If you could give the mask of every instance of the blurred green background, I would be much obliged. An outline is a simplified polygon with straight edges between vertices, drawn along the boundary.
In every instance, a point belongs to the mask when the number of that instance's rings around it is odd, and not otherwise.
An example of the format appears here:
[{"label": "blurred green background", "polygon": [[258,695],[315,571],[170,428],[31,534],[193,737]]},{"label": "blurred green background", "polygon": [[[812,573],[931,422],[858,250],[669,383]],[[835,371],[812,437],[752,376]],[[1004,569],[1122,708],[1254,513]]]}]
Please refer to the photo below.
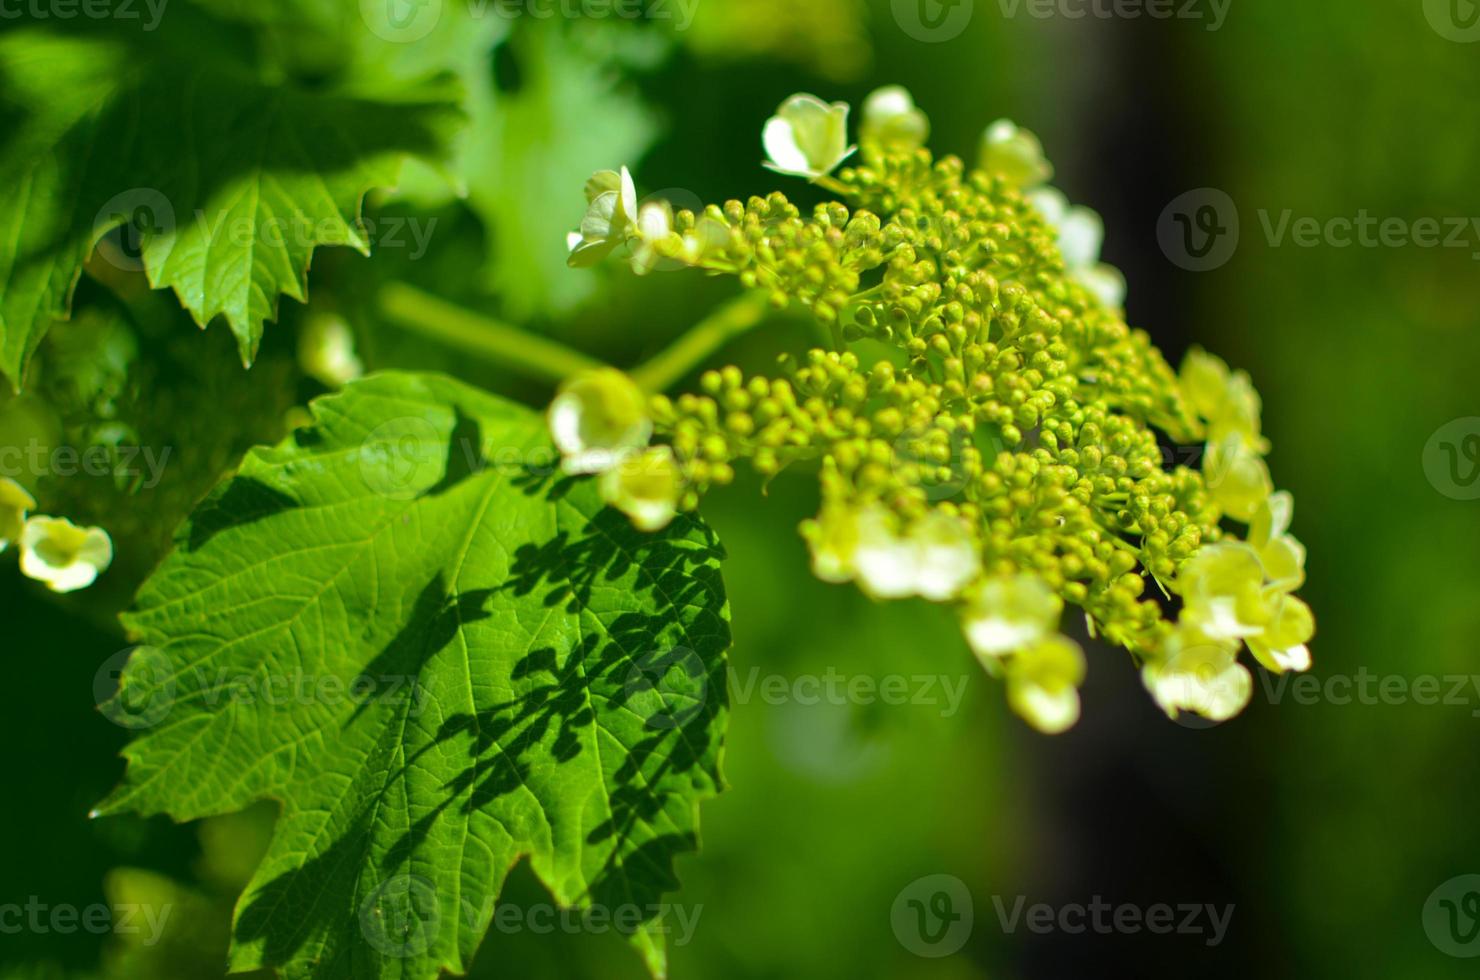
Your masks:
[{"label": "blurred green background", "polygon": [[[400,276],[627,366],[653,353],[736,287],[694,276],[566,272],[558,234],[580,218],[580,180],[595,167],[631,163],[641,188],[684,204],[768,192],[780,181],[760,168],[759,127],[783,97],[800,89],[855,103],[881,83],[905,83],[934,122],[933,149],[972,158],[983,126],[1006,115],[1040,134],[1067,194],[1106,216],[1106,259],[1128,273],[1130,323],[1149,329],[1172,361],[1197,342],[1250,372],[1264,397],[1274,479],[1297,498],[1295,532],[1308,546],[1317,678],[1466,678],[1459,697],[1363,705],[1259,684],[1250,710],[1220,728],[1180,727],[1158,714],[1124,655],[1094,647],[1083,723],[1062,738],[1037,737],[1007,713],[999,686],[979,674],[951,618],[921,604],[882,606],[811,578],[796,523],[816,511],[815,489],[805,476],[716,493],[705,512],[732,552],[726,571],[735,624],[733,713],[726,755],[729,792],[703,809],[703,851],[682,860],[678,903],[700,916],[691,941],[672,950],[675,978],[1231,976],[1434,978],[1474,976],[1476,961],[1447,956],[1424,909],[1435,889],[1480,867],[1480,609],[1480,502],[1449,498],[1425,476],[1424,449],[1441,425],[1480,414],[1480,228],[1459,248],[1301,246],[1266,235],[1263,217],[1444,219],[1480,216],[1480,45],[1450,39],[1469,2],[1232,0],[1215,31],[1213,4],[1176,0],[1186,18],[1037,16],[1030,0],[977,0],[956,35],[922,41],[917,0],[699,0],[693,24],[521,19],[499,25],[480,71],[494,78],[477,147],[489,177],[462,202],[429,190],[375,202],[381,213],[435,214],[441,223],[426,256],[322,254],[312,279],[314,308],[287,308],[251,375],[242,376],[223,331],[183,331],[170,305],[131,296],[163,325],[124,344],[117,378],[69,376],[65,344],[114,344],[106,313],[115,292],[85,283],[78,304],[97,313],[47,342],[40,394],[0,407],[0,440],[123,414],[148,445],[192,444],[191,413],[230,414],[235,428],[155,491],[55,485],[38,488],[81,518],[126,504],[137,519],[120,536],[120,567],[88,598],[55,603],[6,567],[0,573],[9,697],[0,719],[7,754],[0,824],[0,904],[169,903],[176,911],[157,945],[137,936],[0,931],[0,976],[218,977],[232,904],[270,830],[271,808],[197,826],[85,816],[122,772],[116,753],[128,736],[95,711],[95,674],[125,642],[108,626],[181,514],[250,443],[279,438],[287,411],[317,390],[294,365],[294,336],[313,311],[340,311],[354,323],[367,365],[444,369],[538,405],[550,394],[382,323],[365,300],[376,282]],[[1007,932],[996,910],[1025,902],[1235,905],[1227,936]],[[482,977],[640,977],[640,965],[615,936],[490,933],[474,967]],[[775,705],[740,691],[753,677],[823,675],[938,675],[966,686],[962,705]],[[1201,187],[1224,191],[1242,219],[1237,251],[1216,270],[1184,271],[1160,245],[1157,227],[1171,201]],[[961,879],[975,907],[969,940],[951,957],[915,956],[890,913],[902,890],[937,873]],[[781,318],[724,352],[750,370],[811,341],[804,326]],[[515,875],[510,901],[541,902],[533,877]]]}]

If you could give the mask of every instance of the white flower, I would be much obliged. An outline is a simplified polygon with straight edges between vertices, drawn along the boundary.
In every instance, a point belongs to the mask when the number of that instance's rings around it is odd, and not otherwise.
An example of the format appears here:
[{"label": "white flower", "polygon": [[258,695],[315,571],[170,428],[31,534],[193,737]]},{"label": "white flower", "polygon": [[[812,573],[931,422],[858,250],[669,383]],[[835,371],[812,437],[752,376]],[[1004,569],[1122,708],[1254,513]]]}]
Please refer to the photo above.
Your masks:
[{"label": "white flower", "polygon": [[1271,586],[1287,592],[1297,590],[1305,579],[1306,548],[1287,531],[1292,520],[1294,503],[1292,495],[1284,491],[1271,494],[1255,511],[1250,528],[1249,543],[1258,553]]},{"label": "white flower", "polygon": [[1038,730],[1046,734],[1059,734],[1074,726],[1080,715],[1081,707],[1078,689],[1086,675],[1086,662],[1081,648],[1066,636],[1054,635],[1038,642],[1014,655],[1007,665],[1008,700],[1011,707]]},{"label": "white flower", "polygon": [[363,364],[356,354],[354,337],[350,328],[343,318],[335,315],[319,314],[310,317],[300,341],[299,350],[299,361],[305,373],[331,388],[338,388],[361,377],[364,372]]},{"label": "white flower", "polygon": [[635,185],[628,169],[624,166],[620,171],[598,171],[588,181],[586,187],[588,209],[578,232],[571,233],[566,240],[570,251],[568,264],[574,267],[585,267],[595,265],[626,241],[633,234],[638,210]]},{"label": "white flower", "polygon": [[974,652],[985,661],[1021,650],[1044,639],[1056,631],[1062,609],[1062,600],[1037,576],[1025,573],[1008,578],[995,578],[987,581],[972,595],[965,609],[963,620],[964,631]]},{"label": "white flower", "polygon": [[1189,711],[1217,722],[1225,721],[1237,715],[1246,707],[1252,696],[1253,675],[1237,660],[1239,646],[1236,641],[1211,639],[1182,623],[1167,639],[1159,658],[1148,662],[1143,669],[1143,682],[1161,708],[1174,720],[1181,711]]},{"label": "white flower", "polygon": [[66,519],[47,517],[33,517],[26,522],[20,540],[21,553],[20,568],[25,576],[46,583],[53,592],[66,593],[88,588],[111,563],[113,558],[112,541],[102,528],[79,528]]},{"label": "white flower", "polygon": [[893,517],[881,505],[868,505],[856,515],[857,544],[852,559],[862,588],[877,599],[893,599],[918,595],[933,601],[948,601],[980,574],[980,558],[968,527],[962,519],[935,511],[917,520],[906,535],[896,534]]},{"label": "white flower", "polygon": [[1009,119],[999,119],[988,127],[982,137],[979,158],[980,168],[1016,187],[1027,189],[1044,184],[1052,178],[1054,169],[1045,157],[1040,141],[1032,132],[1020,128]]},{"label": "white flower", "polygon": [[1099,261],[1104,237],[1103,221],[1094,210],[1080,206],[1071,206],[1061,191],[1051,187],[1041,187],[1026,193],[1027,199],[1049,225],[1056,230],[1059,248],[1069,275],[1090,290],[1103,305],[1113,309],[1123,305],[1125,297],[1125,279],[1119,271]]},{"label": "white flower", "polygon": [[671,205],[664,200],[643,204],[639,212],[636,227],[637,244],[634,248],[630,259],[635,274],[644,275],[651,273],[663,257],[657,246],[673,233],[674,214]]},{"label": "white flower", "polygon": [[1196,627],[1201,634],[1213,640],[1235,640],[1258,635],[1270,620],[1273,612],[1264,592],[1264,572],[1256,551],[1244,542],[1228,541],[1203,546],[1179,571],[1175,586],[1184,601],[1182,618]]},{"label": "white flower", "polygon": [[563,384],[548,411],[548,421],[554,442],[563,455],[563,468],[570,474],[598,473],[617,465],[624,456],[647,445],[652,433],[652,423],[647,414],[647,398],[634,382],[619,370],[602,368],[582,373]]},{"label": "white flower", "polygon": [[770,160],[764,166],[779,173],[815,180],[832,172],[857,148],[848,144],[847,123],[850,107],[845,103],[828,104],[810,94],[798,94],[789,98],[766,124],[763,133],[763,144]]},{"label": "white flower", "polygon": [[649,532],[661,530],[673,520],[683,489],[683,480],[673,453],[668,446],[656,446],[630,456],[619,465],[604,472],[600,479],[600,490],[605,501],[627,514],[638,529]]},{"label": "white flower", "polygon": [[917,108],[911,94],[902,86],[895,85],[879,88],[869,95],[863,105],[860,137],[863,142],[893,149],[912,150],[924,145],[930,132],[929,120],[925,113]]},{"label": "white flower", "polygon": [[980,559],[969,528],[963,520],[935,510],[914,522],[907,534],[898,534],[896,517],[882,505],[874,503],[856,507],[835,503],[826,505],[821,515],[802,528],[811,549],[813,572],[824,581],[844,582],[856,579],[865,592],[880,600],[920,596],[933,601],[948,601],[980,574]]},{"label": "white flower", "polygon": [[1258,636],[1250,637],[1246,640],[1250,650],[1261,665],[1272,672],[1281,673],[1288,671],[1303,672],[1312,666],[1312,658],[1307,644],[1316,632],[1314,618],[1309,606],[1297,597],[1284,594],[1278,600],[1278,611],[1272,621]]},{"label": "white flower", "polygon": [[0,552],[4,552],[11,542],[20,538],[25,524],[28,512],[36,506],[34,498],[17,482],[9,478],[2,478],[0,482]]}]

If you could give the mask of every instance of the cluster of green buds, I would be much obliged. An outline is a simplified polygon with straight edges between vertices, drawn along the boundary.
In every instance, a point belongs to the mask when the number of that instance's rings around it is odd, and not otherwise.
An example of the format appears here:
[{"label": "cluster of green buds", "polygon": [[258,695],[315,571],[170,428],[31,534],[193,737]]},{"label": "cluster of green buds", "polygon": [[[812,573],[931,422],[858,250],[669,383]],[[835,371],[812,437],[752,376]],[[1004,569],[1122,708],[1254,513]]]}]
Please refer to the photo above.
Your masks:
[{"label": "cluster of green buds", "polygon": [[[805,179],[839,197],[805,215],[781,193],[684,212],[653,203],[638,213],[628,171],[597,173],[586,188],[590,209],[570,244],[572,265],[585,265],[626,245],[639,274],[662,260],[737,279],[781,307],[805,307],[834,340],[799,361],[783,356],[776,376],[746,377],[734,366],[704,374],[698,391],[669,397],[608,368],[569,381],[550,410],[551,429],[572,473],[600,473],[605,498],[644,528],[657,528],[732,478],[743,460],[768,479],[794,465],[819,474],[821,512],[802,526],[818,577],[853,584],[879,600],[919,597],[955,608],[968,643],[988,672],[1005,680],[1011,707],[1043,732],[1064,731],[1079,718],[1085,653],[1058,630],[1065,603],[1082,609],[1090,634],[1131,651],[1155,700],[1173,717],[1185,711],[1222,721],[1243,709],[1252,694],[1252,675],[1237,661],[1243,645],[1270,671],[1306,670],[1314,618],[1293,592],[1303,581],[1303,549],[1288,533],[1293,501],[1270,484],[1257,395],[1247,376],[1196,350],[1178,374],[1123,314],[1124,279],[1098,259],[1103,230],[1098,216],[1046,185],[1053,173],[1035,136],[1003,119],[986,128],[976,169],[925,149],[930,122],[902,87],[887,87],[867,99],[857,147],[849,143],[849,106],[802,94],[788,99],[762,131],[768,168]],[[1206,446],[1200,469],[1168,460],[1164,443]]]},{"label": "cluster of green buds", "polygon": [[37,502],[24,487],[10,478],[0,478],[0,553],[6,552],[13,542],[19,547],[19,565],[23,575],[46,584],[53,592],[68,593],[87,588],[112,564],[113,548],[111,537],[101,528],[81,528],[64,518],[30,514]]}]

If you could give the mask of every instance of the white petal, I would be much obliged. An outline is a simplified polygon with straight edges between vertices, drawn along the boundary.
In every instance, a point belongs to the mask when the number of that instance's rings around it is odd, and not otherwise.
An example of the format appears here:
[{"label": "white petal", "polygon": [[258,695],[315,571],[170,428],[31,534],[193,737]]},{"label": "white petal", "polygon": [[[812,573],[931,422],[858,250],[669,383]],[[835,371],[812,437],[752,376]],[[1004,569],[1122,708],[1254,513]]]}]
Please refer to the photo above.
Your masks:
[{"label": "white petal", "polygon": [[581,436],[581,418],[582,404],[580,398],[573,394],[564,394],[556,397],[550,406],[548,418],[553,440],[560,451],[564,454],[574,454],[584,450],[585,446]]},{"label": "white petal", "polygon": [[1088,208],[1076,207],[1068,212],[1059,224],[1059,246],[1067,268],[1077,270],[1093,267],[1098,261],[1103,242],[1103,224],[1098,214]]},{"label": "white petal", "polygon": [[621,179],[621,214],[630,221],[636,217],[638,209],[635,183],[628,168],[623,166],[620,173]]},{"label": "white petal", "polygon": [[791,123],[779,117],[773,117],[767,122],[763,131],[763,142],[772,168],[783,173],[808,177],[816,176],[817,172],[812,169],[805,154],[799,146]]},{"label": "white petal", "polygon": [[1047,631],[1037,622],[1020,619],[1011,619],[1001,615],[989,615],[968,619],[963,626],[969,643],[979,656],[998,657],[1018,651],[1043,638]]},{"label": "white petal", "polygon": [[1059,734],[1073,727],[1079,718],[1081,709],[1080,697],[1077,690],[1068,686],[1052,691],[1033,685],[1021,685],[1012,690],[1011,701],[1015,710],[1038,729],[1046,734]]}]

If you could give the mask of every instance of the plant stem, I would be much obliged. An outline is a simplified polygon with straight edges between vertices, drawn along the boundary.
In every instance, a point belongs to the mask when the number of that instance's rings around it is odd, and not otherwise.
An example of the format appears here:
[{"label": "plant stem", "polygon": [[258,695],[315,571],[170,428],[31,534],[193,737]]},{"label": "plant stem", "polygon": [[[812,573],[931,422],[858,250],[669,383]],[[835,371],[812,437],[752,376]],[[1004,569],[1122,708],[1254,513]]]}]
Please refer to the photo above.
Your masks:
[{"label": "plant stem", "polygon": [[386,317],[402,327],[441,343],[534,378],[558,383],[580,372],[603,366],[599,361],[563,345],[455,305],[403,283],[392,282],[383,287],[379,295],[379,308]]},{"label": "plant stem", "polygon": [[633,380],[645,390],[656,393],[667,390],[731,339],[748,331],[763,320],[770,304],[764,291],[751,291],[727,302],[691,328],[670,346],[631,373]]}]

